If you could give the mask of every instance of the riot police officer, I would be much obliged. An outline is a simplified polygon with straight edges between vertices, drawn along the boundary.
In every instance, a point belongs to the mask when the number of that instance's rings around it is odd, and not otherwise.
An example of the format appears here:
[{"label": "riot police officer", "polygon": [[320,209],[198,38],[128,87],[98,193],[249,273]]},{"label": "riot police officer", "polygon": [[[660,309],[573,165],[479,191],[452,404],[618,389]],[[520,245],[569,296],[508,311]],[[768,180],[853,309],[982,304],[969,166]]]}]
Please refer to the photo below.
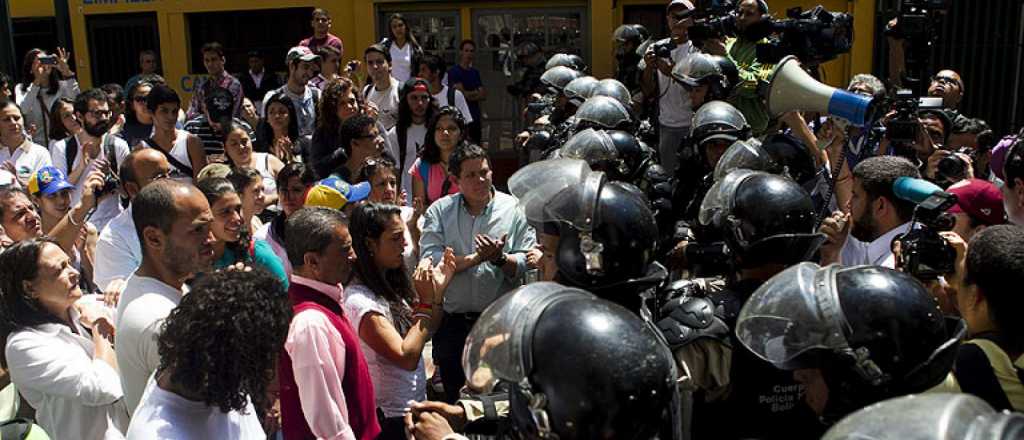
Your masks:
[{"label": "riot police officer", "polygon": [[546,71],[558,66],[563,66],[579,72],[585,73],[588,71],[588,67],[582,57],[576,54],[560,53],[556,53],[549,58],[545,66]]},{"label": "riot police officer", "polygon": [[759,358],[792,375],[804,386],[806,401],[822,419],[831,422],[865,406],[890,398],[929,390],[946,382],[955,360],[959,344],[966,333],[966,326],[960,318],[944,318],[934,298],[918,281],[908,274],[877,266],[842,267],[837,265],[821,267],[814,263],[801,263],[780,273],[757,289],[741,310],[736,326],[736,334],[740,343]]},{"label": "riot police officer", "polygon": [[[799,185],[787,178],[762,172],[738,170],[716,183],[707,194],[699,215],[699,221],[721,231],[732,270],[724,286],[711,280],[677,281],[667,289],[677,295],[660,309],[658,323],[683,368],[694,395],[692,426],[695,438],[782,438],[791,439],[818,438],[823,430],[814,413],[801,399],[802,389],[789,373],[781,372],[741,347],[733,332],[742,305],[761,284],[790,265],[809,259],[824,240],[824,236],[815,232],[815,218],[810,197]],[[738,424],[731,420],[738,415],[744,416],[744,423]]]},{"label": "riot police officer", "polygon": [[618,100],[608,96],[598,96],[594,95],[587,99],[576,111],[576,127],[578,131],[588,128],[623,130],[632,132],[637,128],[631,111]]},{"label": "riot police officer", "polygon": [[[670,352],[652,328],[628,310],[585,291],[549,282],[540,282],[527,285],[500,298],[484,311],[469,335],[463,358],[468,387],[478,392],[488,392],[501,380],[509,385],[509,417],[515,431],[523,438],[594,439],[669,439],[658,432],[672,432],[671,426],[678,423],[678,397],[675,384],[677,373]],[[635,365],[642,358],[642,366]]]},{"label": "riot police officer", "polygon": [[692,107],[695,111],[706,103],[713,101],[723,101],[729,98],[733,90],[739,82],[738,70],[731,60],[721,56],[702,54],[693,54],[686,62],[677,64],[672,71],[672,78],[683,86],[689,97]]},{"label": "riot police officer", "polygon": [[614,50],[616,61],[615,79],[624,84],[632,93],[640,90],[640,78],[641,72],[639,65],[643,54],[641,49],[650,37],[650,33],[644,26],[637,24],[625,24],[618,27],[613,33],[614,45]]},{"label": "riot police officer", "polygon": [[509,191],[517,196],[529,222],[536,229],[544,254],[542,260],[550,263],[549,269],[554,271],[549,277],[561,283],[586,289],[602,298],[613,301],[639,313],[642,307],[641,294],[661,284],[667,274],[664,268],[654,260],[658,231],[653,213],[645,196],[636,186],[623,182],[610,181],[605,173],[592,171],[587,163],[577,159],[559,158],[533,163],[517,171],[509,180]]}]

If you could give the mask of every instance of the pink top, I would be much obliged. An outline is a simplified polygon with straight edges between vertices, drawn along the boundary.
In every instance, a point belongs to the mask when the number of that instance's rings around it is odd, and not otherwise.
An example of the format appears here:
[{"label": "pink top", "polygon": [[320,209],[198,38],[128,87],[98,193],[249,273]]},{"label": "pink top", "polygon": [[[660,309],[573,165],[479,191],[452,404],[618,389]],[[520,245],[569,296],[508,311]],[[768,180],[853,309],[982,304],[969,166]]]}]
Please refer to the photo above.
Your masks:
[{"label": "pink top", "polygon": [[[459,192],[459,188],[454,177],[448,178],[441,164],[429,164],[426,193],[427,197],[426,206],[446,195],[456,194]],[[409,172],[413,176],[417,177],[423,180],[423,177],[420,172],[422,158],[417,158]],[[446,177],[450,182],[449,187],[447,192],[443,192]]]},{"label": "pink top", "polygon": [[[293,317],[284,347],[292,361],[295,382],[299,391],[300,403],[310,429],[318,439],[333,439],[355,440],[355,436],[349,422],[349,416],[342,384],[345,373],[345,344],[338,332],[323,314],[313,310],[306,310]],[[334,286],[292,274],[290,283],[303,285],[323,293],[340,304],[343,298],[342,286]]]},{"label": "pink top", "polygon": [[328,33],[326,37],[322,39],[317,39],[311,36],[311,37],[301,40],[298,46],[304,46],[309,48],[312,52],[316,53],[320,46],[331,46],[337,49],[344,57],[344,50],[343,41],[338,36]]}]

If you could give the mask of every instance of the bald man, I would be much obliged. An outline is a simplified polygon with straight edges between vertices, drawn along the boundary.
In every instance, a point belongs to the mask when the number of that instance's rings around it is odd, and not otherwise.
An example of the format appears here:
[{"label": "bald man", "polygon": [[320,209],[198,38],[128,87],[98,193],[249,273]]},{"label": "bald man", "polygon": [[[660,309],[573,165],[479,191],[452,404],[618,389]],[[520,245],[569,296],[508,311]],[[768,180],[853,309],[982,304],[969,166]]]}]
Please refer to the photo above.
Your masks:
[{"label": "bald man", "polygon": [[[111,220],[100,233],[95,250],[93,282],[107,292],[119,292],[123,283],[142,261],[142,253],[132,216],[132,207],[130,206]],[[163,154],[151,148],[143,148],[130,153],[122,162],[119,173],[123,189],[130,200],[134,200],[135,196],[146,186],[153,182],[169,176],[170,165]],[[116,304],[117,294],[111,293],[106,299],[111,306]],[[114,281],[118,283],[111,287]]]}]

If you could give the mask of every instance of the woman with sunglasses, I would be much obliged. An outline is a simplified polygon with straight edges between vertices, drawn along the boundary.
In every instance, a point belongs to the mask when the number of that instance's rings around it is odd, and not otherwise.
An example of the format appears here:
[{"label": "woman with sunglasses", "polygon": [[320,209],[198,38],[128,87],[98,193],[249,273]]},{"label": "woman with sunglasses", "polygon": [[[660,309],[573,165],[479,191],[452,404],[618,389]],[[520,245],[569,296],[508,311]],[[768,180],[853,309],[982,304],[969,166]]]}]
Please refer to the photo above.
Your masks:
[{"label": "woman with sunglasses", "polygon": [[423,206],[429,207],[431,203],[447,195],[459,193],[456,176],[450,175],[448,162],[451,154],[458,147],[464,143],[467,135],[465,121],[459,110],[454,107],[447,106],[440,109],[434,117],[430,120],[421,158],[415,161],[409,171],[412,176],[414,205],[416,199],[422,200]]}]

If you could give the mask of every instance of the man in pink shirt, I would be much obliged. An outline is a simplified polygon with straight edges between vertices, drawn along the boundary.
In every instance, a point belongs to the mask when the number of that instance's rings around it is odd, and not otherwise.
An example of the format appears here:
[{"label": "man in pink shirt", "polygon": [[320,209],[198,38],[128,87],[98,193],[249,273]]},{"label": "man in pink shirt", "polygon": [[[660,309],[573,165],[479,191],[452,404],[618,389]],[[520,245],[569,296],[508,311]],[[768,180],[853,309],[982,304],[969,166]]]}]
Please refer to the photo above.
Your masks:
[{"label": "man in pink shirt", "polygon": [[372,380],[356,334],[342,311],[343,292],[341,285],[351,279],[351,265],[355,257],[346,219],[340,211],[324,208],[302,208],[288,218],[285,225],[287,254],[293,268],[288,294],[294,313],[278,368],[283,436],[288,439],[373,440],[381,431],[377,418]]},{"label": "man in pink shirt", "polygon": [[332,22],[329,14],[325,9],[319,8],[315,8],[312,14],[312,20],[313,36],[300,41],[298,45],[308,47],[314,54],[322,46],[332,46],[340,52],[339,59],[343,59],[344,55],[344,49],[342,40],[329,32]]}]

